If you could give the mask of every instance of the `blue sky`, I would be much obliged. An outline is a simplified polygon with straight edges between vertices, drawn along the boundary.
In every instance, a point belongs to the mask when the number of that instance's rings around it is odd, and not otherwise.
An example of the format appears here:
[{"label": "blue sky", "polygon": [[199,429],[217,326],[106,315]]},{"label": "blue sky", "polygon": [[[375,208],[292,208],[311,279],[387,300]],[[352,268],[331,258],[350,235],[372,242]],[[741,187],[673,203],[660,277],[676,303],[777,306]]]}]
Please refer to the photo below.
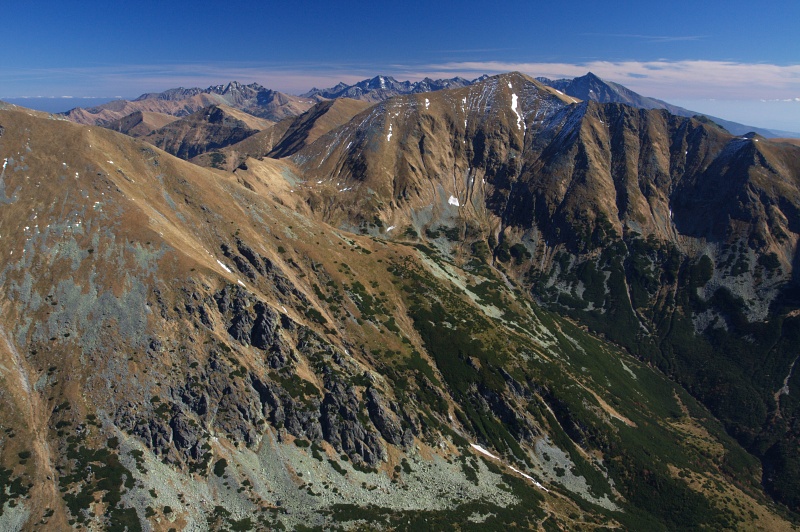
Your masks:
[{"label": "blue sky", "polygon": [[797,33],[800,3],[794,0],[758,3],[735,0],[698,2],[604,2],[470,1],[454,3],[407,1],[189,2],[184,0],[115,2],[34,0],[25,2],[7,2],[3,9],[3,30],[0,37],[0,98],[77,96],[128,97],[178,86],[207,86],[234,80],[259,83],[273,89],[294,93],[383,74],[403,79],[460,75],[467,77],[516,69],[535,76],[572,77],[592,71],[605,79],[621,83],[642,94],[681,104],[690,103],[726,109],[728,118],[766,127],[800,130],[800,70],[800,38]]}]

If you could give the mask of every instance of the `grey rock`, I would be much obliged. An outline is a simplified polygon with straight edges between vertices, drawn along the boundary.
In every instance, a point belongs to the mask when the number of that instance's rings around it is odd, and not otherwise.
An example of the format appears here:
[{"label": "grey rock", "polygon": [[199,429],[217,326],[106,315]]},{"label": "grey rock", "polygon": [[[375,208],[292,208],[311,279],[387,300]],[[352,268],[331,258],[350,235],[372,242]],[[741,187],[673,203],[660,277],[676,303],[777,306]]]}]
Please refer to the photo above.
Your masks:
[{"label": "grey rock", "polygon": [[250,342],[253,346],[263,350],[268,350],[280,342],[279,332],[279,319],[277,314],[268,306],[260,302],[255,304],[256,318],[252,328]]},{"label": "grey rock", "polygon": [[367,407],[371,421],[378,430],[383,438],[390,443],[396,445],[402,445],[404,433],[401,425],[395,414],[386,406],[386,402],[382,395],[374,388],[369,388],[366,393]]}]

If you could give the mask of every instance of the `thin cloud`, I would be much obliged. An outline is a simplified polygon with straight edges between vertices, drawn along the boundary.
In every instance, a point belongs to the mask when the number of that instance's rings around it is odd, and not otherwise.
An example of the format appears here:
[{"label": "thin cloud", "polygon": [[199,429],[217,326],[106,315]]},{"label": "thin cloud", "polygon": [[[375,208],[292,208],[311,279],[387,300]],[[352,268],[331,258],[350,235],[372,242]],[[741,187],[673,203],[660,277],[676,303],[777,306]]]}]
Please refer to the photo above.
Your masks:
[{"label": "thin cloud", "polygon": [[665,35],[626,34],[607,33],[585,33],[581,36],[609,38],[617,38],[634,39],[654,43],[684,42],[687,41],[697,41],[706,38],[706,36],[696,35],[677,35],[673,36]]},{"label": "thin cloud", "polygon": [[745,63],[725,61],[705,61],[701,60],[667,61],[643,61],[593,61],[576,64],[570,63],[518,63],[494,61],[480,62],[453,62],[429,65],[424,69],[444,74],[470,76],[476,73],[498,73],[512,71],[519,71],[529,75],[546,77],[554,79],[581,76],[590,71],[604,79],[622,84],[641,94],[662,98],[779,99],[795,97],[800,90],[800,65],[779,65],[763,63]]},{"label": "thin cloud", "polygon": [[[0,86],[4,86],[4,93],[0,97],[17,98],[29,96],[21,92],[32,85],[37,87],[36,92],[40,94],[48,92],[56,95],[68,92],[85,92],[87,87],[92,87],[98,96],[123,91],[130,97],[146,92],[151,92],[180,87],[207,87],[235,80],[244,83],[255,82],[272,89],[295,93],[304,92],[314,87],[325,87],[334,85],[339,82],[354,83],[375,74],[375,70],[354,65],[306,64],[294,65],[290,68],[280,65],[258,64],[228,64],[182,63],[174,64],[132,65],[39,69],[23,69],[0,71]],[[14,86],[19,88],[14,95]]]},{"label": "thin cloud", "polygon": [[30,95],[32,86],[36,94],[86,94],[89,86],[98,96],[123,93],[127,97],[179,87],[206,87],[234,80],[244,83],[255,82],[272,89],[295,94],[306,92],[313,87],[322,88],[333,86],[340,82],[352,83],[381,74],[403,80],[418,81],[424,78],[449,78],[458,75],[472,80],[480,75],[517,71],[536,77],[540,76],[555,79],[581,76],[590,71],[604,79],[622,84],[643,95],[665,99],[777,99],[796,98],[800,91],[800,65],[691,60],[679,61],[608,61],[591,60],[577,63],[480,61],[453,61],[424,64],[322,64],[192,63],[114,66],[106,65],[78,68],[0,70],[0,84],[5,90],[0,97],[13,98]]}]

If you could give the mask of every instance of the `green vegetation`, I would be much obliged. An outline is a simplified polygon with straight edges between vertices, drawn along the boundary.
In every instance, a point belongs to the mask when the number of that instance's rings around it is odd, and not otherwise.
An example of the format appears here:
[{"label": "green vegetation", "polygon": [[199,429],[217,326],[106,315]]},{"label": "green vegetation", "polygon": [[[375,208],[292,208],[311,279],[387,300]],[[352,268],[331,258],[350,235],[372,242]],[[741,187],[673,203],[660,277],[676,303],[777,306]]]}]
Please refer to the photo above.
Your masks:
[{"label": "green vegetation", "polygon": [[62,474],[58,479],[63,498],[69,511],[78,523],[85,523],[90,509],[98,495],[102,493],[101,500],[108,506],[105,515],[108,530],[141,531],[141,526],[138,517],[134,509],[124,507],[121,502],[122,493],[135,487],[132,473],[120,463],[118,455],[115,451],[119,444],[116,438],[110,438],[106,448],[92,449],[80,444],[77,437],[69,437],[66,453],[69,471]]},{"label": "green vegetation", "polygon": [[[734,526],[730,515],[672,474],[670,467],[688,470],[715,471],[720,468],[733,478],[755,480],[753,462],[720,428],[706,419],[705,426],[724,447],[721,459],[699,452],[669,427],[685,416],[676,398],[697,418],[707,417],[685,391],[648,369],[628,373],[637,364],[620,353],[603,342],[588,336],[577,325],[537,309],[534,314],[514,310],[508,288],[490,277],[468,288],[482,300],[504,311],[504,319],[516,322],[508,328],[476,311],[467,298],[453,291],[410,262],[394,264],[390,269],[402,290],[411,319],[456,405],[457,420],[483,444],[496,451],[524,462],[527,458],[518,445],[527,427],[518,415],[510,415],[511,395],[524,396],[527,413],[550,435],[557,447],[569,454],[573,474],[584,477],[594,497],[614,497],[607,475],[626,500],[624,513],[613,513],[613,518],[631,529],[682,529],[701,526],[716,528]],[[654,347],[641,339],[639,321],[627,293],[627,274],[635,271],[639,281],[639,301],[643,304],[658,291],[658,261],[672,269],[663,274],[694,288],[711,279],[715,265],[705,256],[686,266],[675,268],[673,250],[667,247],[655,249],[643,240],[634,261],[628,262],[621,248],[609,245],[594,261],[584,263],[577,269],[565,261],[563,274],[583,283],[583,298],[589,293],[597,310],[569,309],[584,320],[592,317],[611,336],[639,346]],[[508,352],[505,346],[513,346],[513,352],[536,353],[540,348],[530,342],[531,331],[542,328],[555,334],[556,344],[547,348],[547,363],[536,357],[523,359]],[[608,420],[595,396],[574,385],[582,381],[630,421]],[[585,451],[595,450],[605,457],[603,464],[587,461]],[[430,418],[432,428],[450,436],[444,424]],[[399,390],[410,384],[389,371]],[[468,462],[462,462],[463,474],[473,479]],[[557,474],[566,475],[566,469],[556,469]],[[425,368],[416,366],[421,376]],[[509,383],[514,378],[514,392]]]},{"label": "green vegetation", "polygon": [[215,462],[213,470],[215,475],[218,477],[222,477],[225,473],[228,464],[226,459],[222,458]]},{"label": "green vegetation", "polygon": [[27,496],[31,486],[22,483],[22,477],[14,476],[12,470],[7,469],[0,467],[0,516],[2,516],[4,511],[4,507],[7,503],[15,505],[19,499]]},{"label": "green vegetation", "polygon": [[[566,294],[547,289],[542,278],[530,277],[537,291],[550,304],[623,346],[640,358],[651,362],[682,385],[705,404],[742,446],[763,461],[767,489],[794,508],[800,508],[800,497],[794,497],[796,483],[790,471],[800,470],[800,454],[787,452],[785,433],[794,431],[787,422],[771,423],[770,413],[776,410],[773,394],[783,385],[782,380],[796,356],[796,345],[800,345],[800,318],[781,318],[781,313],[773,311],[771,320],[750,322],[747,317],[748,303],[724,287],[717,288],[708,298],[700,297],[716,270],[733,277],[751,273],[751,256],[744,240],[723,248],[723,259],[716,265],[707,254],[692,258],[684,257],[670,244],[651,239],[634,238],[607,242],[599,256],[572,264],[565,253],[555,257],[558,268],[555,272],[560,281],[583,289]],[[735,477],[757,479],[754,460],[730,443],[721,468]],[[768,253],[758,256],[753,274],[756,278],[764,271],[768,277],[781,267],[777,255]],[[794,419],[800,407],[792,398],[782,402],[782,420]],[[704,330],[696,331],[697,315],[708,316]]]},{"label": "green vegetation", "polygon": [[210,152],[210,162],[211,166],[218,169],[222,169],[226,159],[225,155],[220,152]]}]

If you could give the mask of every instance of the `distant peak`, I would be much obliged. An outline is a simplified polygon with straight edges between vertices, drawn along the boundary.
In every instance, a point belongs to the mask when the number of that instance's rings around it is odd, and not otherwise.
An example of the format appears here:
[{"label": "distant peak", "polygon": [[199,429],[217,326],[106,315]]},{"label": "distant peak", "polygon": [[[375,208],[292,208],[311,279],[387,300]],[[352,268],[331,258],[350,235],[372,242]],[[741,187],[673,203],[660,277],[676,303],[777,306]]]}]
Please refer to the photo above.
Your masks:
[{"label": "distant peak", "polygon": [[512,71],[505,73],[498,76],[500,79],[521,80],[527,81],[531,79],[526,75],[518,71]]}]

